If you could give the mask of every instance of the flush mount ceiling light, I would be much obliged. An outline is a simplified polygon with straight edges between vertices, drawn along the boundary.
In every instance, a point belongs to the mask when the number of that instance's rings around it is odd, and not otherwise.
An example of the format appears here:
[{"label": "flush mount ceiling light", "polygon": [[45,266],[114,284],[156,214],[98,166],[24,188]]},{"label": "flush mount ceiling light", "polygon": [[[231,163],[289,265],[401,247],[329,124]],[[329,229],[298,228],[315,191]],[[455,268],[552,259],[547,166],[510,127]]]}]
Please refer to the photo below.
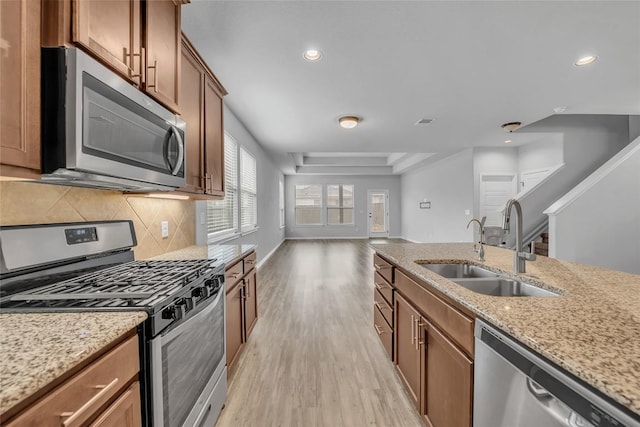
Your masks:
[{"label": "flush mount ceiling light", "polygon": [[339,122],[340,126],[346,129],[351,129],[357,126],[360,120],[361,119],[355,116],[344,116],[339,118]]},{"label": "flush mount ceiling light", "polygon": [[500,126],[505,130],[505,131],[510,133],[516,130],[520,127],[522,123],[518,121],[514,122],[512,122],[506,123]]},{"label": "flush mount ceiling light", "polygon": [[321,57],[322,55],[320,51],[316,49],[307,49],[303,54],[303,56],[306,60],[311,61],[318,61]]},{"label": "flush mount ceiling light", "polygon": [[577,60],[574,64],[576,66],[582,66],[587,65],[593,63],[597,61],[598,57],[594,55],[588,55]]},{"label": "flush mount ceiling light", "polygon": [[503,141],[505,142],[503,143],[508,144],[512,142],[512,141],[511,139],[507,139]]}]

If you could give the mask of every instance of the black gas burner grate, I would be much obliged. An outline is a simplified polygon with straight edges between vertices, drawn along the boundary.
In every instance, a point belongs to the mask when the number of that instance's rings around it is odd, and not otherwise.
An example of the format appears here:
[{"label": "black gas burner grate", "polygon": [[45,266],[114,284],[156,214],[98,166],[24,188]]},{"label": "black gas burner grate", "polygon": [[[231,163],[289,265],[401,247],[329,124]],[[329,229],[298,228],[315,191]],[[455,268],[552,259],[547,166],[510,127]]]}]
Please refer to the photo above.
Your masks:
[{"label": "black gas burner grate", "polygon": [[86,308],[153,307],[203,275],[211,272],[216,267],[215,260],[180,260],[134,261],[86,274],[53,284],[14,295],[9,298],[9,303],[3,304],[7,308],[27,307],[34,308]]}]

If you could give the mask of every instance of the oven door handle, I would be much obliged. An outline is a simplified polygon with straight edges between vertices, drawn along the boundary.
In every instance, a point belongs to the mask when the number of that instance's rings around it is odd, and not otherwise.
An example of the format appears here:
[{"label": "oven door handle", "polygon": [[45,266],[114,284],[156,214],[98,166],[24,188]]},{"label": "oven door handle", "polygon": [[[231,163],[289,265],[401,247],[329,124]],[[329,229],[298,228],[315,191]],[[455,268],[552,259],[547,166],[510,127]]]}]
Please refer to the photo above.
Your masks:
[{"label": "oven door handle", "polygon": [[224,292],[222,286],[216,296],[205,300],[205,306],[201,308],[198,312],[183,319],[174,326],[161,333],[159,337],[163,341],[170,341],[178,335],[183,332],[183,329],[189,327],[189,321],[197,319],[201,317],[206,316],[219,306],[223,299]]}]

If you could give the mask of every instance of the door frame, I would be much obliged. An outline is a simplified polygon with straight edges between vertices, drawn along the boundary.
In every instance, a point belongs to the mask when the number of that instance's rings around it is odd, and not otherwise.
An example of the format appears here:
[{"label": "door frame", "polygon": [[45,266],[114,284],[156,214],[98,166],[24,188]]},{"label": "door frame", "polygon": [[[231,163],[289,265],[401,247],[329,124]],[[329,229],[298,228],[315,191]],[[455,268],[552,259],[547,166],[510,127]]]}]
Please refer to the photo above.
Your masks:
[{"label": "door frame", "polygon": [[[378,190],[374,189],[367,189],[367,238],[388,238],[390,234],[389,225],[389,189],[382,189]],[[371,195],[375,193],[384,193],[386,202],[385,203],[385,226],[386,232],[382,233],[375,233],[372,237],[371,226],[371,219],[370,215],[372,214],[371,209]]]},{"label": "door frame", "polygon": [[482,217],[483,196],[485,189],[485,178],[490,177],[503,177],[501,178],[509,177],[511,178],[512,190],[513,197],[516,197],[518,193],[519,180],[519,176],[518,172],[510,172],[508,173],[488,173],[480,174],[478,205],[478,216]]}]

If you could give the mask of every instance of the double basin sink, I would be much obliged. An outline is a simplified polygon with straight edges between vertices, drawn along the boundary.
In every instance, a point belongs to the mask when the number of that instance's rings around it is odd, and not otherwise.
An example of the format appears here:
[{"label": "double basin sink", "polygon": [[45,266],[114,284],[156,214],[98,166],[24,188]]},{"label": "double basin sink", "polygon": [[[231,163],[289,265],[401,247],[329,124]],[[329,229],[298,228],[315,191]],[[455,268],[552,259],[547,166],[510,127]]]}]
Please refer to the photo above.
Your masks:
[{"label": "double basin sink", "polygon": [[532,296],[539,297],[549,297],[558,296],[557,293],[539,287],[513,278],[502,275],[475,265],[467,264],[451,264],[419,263],[419,265],[472,291],[482,294],[493,296],[516,297]]}]

